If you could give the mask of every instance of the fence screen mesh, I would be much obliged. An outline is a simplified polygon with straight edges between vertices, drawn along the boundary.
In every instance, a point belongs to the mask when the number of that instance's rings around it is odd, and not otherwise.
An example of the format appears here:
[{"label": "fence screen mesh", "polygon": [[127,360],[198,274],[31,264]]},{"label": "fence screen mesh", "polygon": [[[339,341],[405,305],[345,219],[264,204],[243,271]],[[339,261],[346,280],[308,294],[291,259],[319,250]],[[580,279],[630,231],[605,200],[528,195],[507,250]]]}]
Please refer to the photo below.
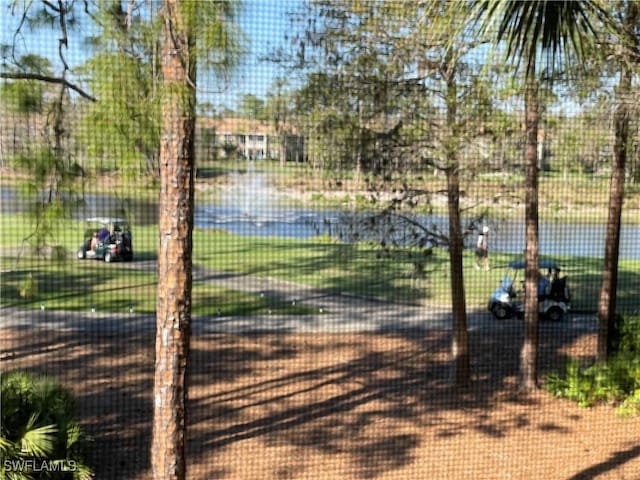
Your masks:
[{"label": "fence screen mesh", "polygon": [[[180,383],[179,367],[187,376],[168,411],[182,412],[186,479],[295,479],[640,478],[638,353],[640,349],[640,117],[636,102],[638,80],[636,2],[603,6],[627,35],[606,33],[604,12],[584,12],[590,27],[575,34],[584,39],[579,48],[568,40],[553,50],[530,31],[507,43],[513,27],[498,29],[499,2],[301,1],[190,2],[152,1],[1,2],[0,245],[2,400],[1,478],[145,479],[154,477],[158,445],[168,445],[181,435],[154,422],[164,392]],[[160,330],[159,304],[176,300],[180,313],[168,319],[174,327]],[[171,357],[170,335],[188,345],[168,371],[161,360]],[[182,83],[171,83],[173,58],[185,74]],[[187,232],[183,250],[172,249],[178,232]],[[167,287],[174,278],[188,279],[181,289]],[[159,387],[157,371],[169,375],[166,387]],[[162,175],[182,163],[187,173]]]}]

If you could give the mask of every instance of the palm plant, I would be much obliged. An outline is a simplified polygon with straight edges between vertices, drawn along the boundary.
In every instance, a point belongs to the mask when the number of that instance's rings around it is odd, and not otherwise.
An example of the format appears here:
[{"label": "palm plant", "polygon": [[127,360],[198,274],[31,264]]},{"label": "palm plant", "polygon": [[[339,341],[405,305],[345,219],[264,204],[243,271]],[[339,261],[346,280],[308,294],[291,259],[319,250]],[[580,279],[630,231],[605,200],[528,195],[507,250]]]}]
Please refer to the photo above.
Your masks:
[{"label": "palm plant", "polygon": [[526,144],[524,156],[525,170],[525,230],[526,234],[525,273],[525,337],[521,352],[520,387],[524,392],[537,389],[538,306],[537,293],[538,269],[538,149],[538,127],[540,119],[539,89],[540,73],[545,73],[545,78],[550,78],[552,73],[571,66],[571,60],[576,59],[578,65],[584,63],[585,55],[596,36],[595,21],[607,17],[599,0],[575,0],[555,1],[533,0],[478,0],[475,5],[473,16],[475,21],[479,23],[481,32],[493,36],[495,44],[506,42],[506,61],[515,63],[518,72],[524,62],[524,83]]},{"label": "palm plant", "polygon": [[[92,478],[92,472],[83,462],[83,455],[87,440],[76,421],[73,418],[74,402],[70,392],[53,380],[42,376],[33,376],[19,370],[2,374],[1,389],[2,407],[0,437],[0,454],[2,461],[0,468],[0,480],[28,480],[42,478],[85,480]],[[47,467],[33,469],[34,465]]]}]

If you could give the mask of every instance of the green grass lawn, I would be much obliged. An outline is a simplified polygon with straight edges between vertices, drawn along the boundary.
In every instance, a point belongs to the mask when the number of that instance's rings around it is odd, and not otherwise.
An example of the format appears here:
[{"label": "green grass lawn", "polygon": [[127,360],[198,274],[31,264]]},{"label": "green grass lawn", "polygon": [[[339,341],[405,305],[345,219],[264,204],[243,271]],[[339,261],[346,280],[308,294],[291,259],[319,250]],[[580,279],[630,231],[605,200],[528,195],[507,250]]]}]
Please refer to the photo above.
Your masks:
[{"label": "green grass lawn", "polygon": [[[420,252],[384,254],[376,246],[364,244],[349,245],[333,242],[325,238],[298,240],[242,237],[215,230],[195,230],[194,235],[194,263],[201,267],[243,274],[288,280],[337,292],[342,292],[399,302],[450,305],[451,297],[448,255],[445,250],[435,248],[430,256],[423,256]],[[136,263],[129,265],[75,260],[73,254],[81,241],[84,222],[64,221],[57,233],[57,242],[68,252],[65,261],[56,261],[31,255],[25,248],[20,256],[22,240],[29,234],[28,219],[19,215],[0,215],[2,304],[38,308],[42,302],[51,309],[89,310],[94,305],[101,311],[125,312],[132,306],[136,312],[151,312],[155,310],[157,278],[155,274],[135,269]],[[197,282],[194,286],[194,315],[238,315],[256,313],[310,313],[308,308],[283,304],[254,295]],[[594,311],[597,306],[602,263],[600,259],[555,257],[569,276],[573,309]],[[491,256],[492,267],[490,271],[474,270],[474,252],[466,251],[464,258],[465,290],[469,309],[484,309],[491,293],[499,284],[508,262],[517,256],[495,254]],[[619,266],[618,308],[622,313],[640,310],[640,261],[621,260]],[[156,226],[133,227],[136,259],[153,261],[156,257],[157,235]],[[416,275],[416,263],[422,263],[424,276]],[[34,280],[35,288],[26,292],[30,279]]]},{"label": "green grass lawn", "polygon": [[[100,312],[126,313],[132,310],[137,313],[155,313],[157,294],[157,275],[123,268],[122,264],[115,263],[111,264],[91,260],[56,263],[30,258],[22,261],[19,268],[2,273],[2,305],[25,308],[40,308],[42,304],[47,309],[56,310],[89,311],[93,308]],[[253,294],[223,288],[204,283],[195,283],[193,294],[193,315],[213,316],[218,315],[229,316],[259,314],[306,314],[314,311],[301,305],[293,306],[277,299],[263,298]]]},{"label": "green grass lawn", "polygon": [[[447,305],[451,303],[451,296],[448,251],[434,248],[432,255],[424,258],[425,278],[416,278],[413,261],[420,259],[418,253],[412,256],[402,255],[381,256],[379,248],[369,245],[347,245],[316,240],[304,241],[240,237],[222,232],[198,232],[195,243],[195,261],[207,267],[242,273],[285,279],[342,292],[347,292],[401,302]],[[558,256],[553,258],[562,266],[571,289],[574,309],[596,311],[601,279],[602,259]],[[473,251],[465,251],[464,258],[465,290],[468,308],[485,308],[490,295],[498,286],[509,262],[520,258],[516,255],[496,254],[491,255],[492,270],[488,271],[474,269],[475,256]],[[632,312],[640,309],[640,260],[620,260],[619,265],[618,305],[622,312]]]}]

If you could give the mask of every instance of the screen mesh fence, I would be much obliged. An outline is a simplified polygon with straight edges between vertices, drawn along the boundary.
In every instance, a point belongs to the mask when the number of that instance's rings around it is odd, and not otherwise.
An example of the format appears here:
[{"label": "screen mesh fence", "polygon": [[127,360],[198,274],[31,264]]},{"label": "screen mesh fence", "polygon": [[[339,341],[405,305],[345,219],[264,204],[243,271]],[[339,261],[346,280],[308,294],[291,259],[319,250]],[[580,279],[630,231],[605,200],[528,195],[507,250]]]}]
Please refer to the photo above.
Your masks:
[{"label": "screen mesh fence", "polygon": [[[245,1],[157,1],[61,2],[2,2],[0,90],[0,246],[2,414],[0,478],[195,479],[517,479],[640,478],[640,187],[637,33],[638,3],[555,2]],[[544,26],[544,39],[514,18]]]}]

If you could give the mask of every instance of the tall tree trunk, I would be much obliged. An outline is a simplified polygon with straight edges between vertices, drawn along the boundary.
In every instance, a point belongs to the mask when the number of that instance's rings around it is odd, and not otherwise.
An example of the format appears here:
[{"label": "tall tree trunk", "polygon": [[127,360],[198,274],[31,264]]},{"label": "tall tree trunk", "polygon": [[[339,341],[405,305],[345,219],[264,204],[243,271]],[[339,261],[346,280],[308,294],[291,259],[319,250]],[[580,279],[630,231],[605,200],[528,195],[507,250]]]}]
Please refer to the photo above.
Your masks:
[{"label": "tall tree trunk", "polygon": [[524,335],[524,339],[520,359],[520,390],[526,392],[537,389],[538,316],[538,252],[539,248],[538,219],[538,176],[537,145],[539,114],[538,82],[533,75],[528,75],[525,88],[525,111],[526,133],[525,168],[525,230],[526,234],[525,261]]},{"label": "tall tree trunk", "polygon": [[287,161],[287,136],[285,132],[279,132],[280,143],[279,147],[280,167],[285,169]]},{"label": "tall tree trunk", "polygon": [[455,384],[461,386],[468,384],[470,379],[470,358],[468,342],[468,334],[466,318],[466,308],[463,267],[463,241],[460,217],[459,202],[459,173],[458,166],[451,166],[447,171],[449,230],[449,247],[450,267],[452,302],[453,326],[452,354],[455,364]]},{"label": "tall tree trunk", "polygon": [[185,406],[187,394],[187,369],[189,349],[191,314],[193,198],[195,112],[194,63],[190,56],[192,47],[189,34],[181,21],[177,0],[165,0],[162,12],[163,34],[162,57],[162,73],[164,81],[162,112],[163,119],[160,156],[160,196],[157,322],[155,361],[153,432],[151,455],[153,479],[184,479],[186,474],[185,447]]},{"label": "tall tree trunk", "polygon": [[458,153],[457,111],[457,86],[455,80],[455,71],[454,66],[447,76],[447,122],[452,134],[446,152],[447,167],[446,171],[448,198],[450,272],[451,284],[453,324],[452,354],[455,364],[455,385],[462,386],[468,384],[470,380],[470,360],[466,314],[466,298],[464,285],[463,262],[463,239],[459,203],[460,194]]},{"label": "tall tree trunk", "polygon": [[[614,118],[615,133],[614,154],[610,184],[608,219],[606,231],[603,273],[598,308],[598,323],[597,362],[605,363],[611,353],[611,335],[615,328],[619,251],[621,219],[624,197],[625,169],[630,122],[628,102],[632,83],[632,72],[624,62],[621,69],[617,92],[617,102]],[[634,23],[637,16],[630,11],[637,11],[634,7],[628,6],[627,23],[632,16]]]}]

